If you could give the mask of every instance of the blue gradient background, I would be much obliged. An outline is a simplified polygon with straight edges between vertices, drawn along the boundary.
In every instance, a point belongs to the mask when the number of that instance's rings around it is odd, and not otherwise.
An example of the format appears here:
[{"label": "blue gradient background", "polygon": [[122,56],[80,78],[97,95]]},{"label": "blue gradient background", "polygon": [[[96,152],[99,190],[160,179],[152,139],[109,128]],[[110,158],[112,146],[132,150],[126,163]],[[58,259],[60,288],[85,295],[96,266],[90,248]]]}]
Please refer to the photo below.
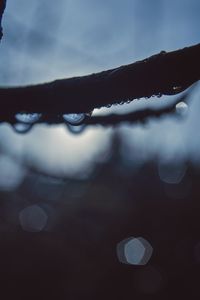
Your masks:
[{"label": "blue gradient background", "polygon": [[[156,0],[152,1],[138,0],[103,1],[89,0],[61,0],[57,1],[41,0],[28,1],[24,0],[8,0],[3,20],[4,35],[0,48],[0,82],[1,86],[36,83],[61,78],[87,74],[129,63],[149,56],[163,50],[169,51],[191,45],[199,42],[200,32],[200,20],[199,16],[200,4],[199,0],[178,1]],[[13,132],[8,124],[2,124],[0,128],[0,147],[3,153],[14,156],[25,164],[32,164],[48,172],[62,175],[69,174],[76,174],[91,167],[91,162],[101,160],[102,153],[109,152],[110,138],[114,129],[88,128],[81,136],[72,136],[62,125],[51,128],[44,126],[35,126],[31,133],[24,136],[20,136]],[[199,160],[200,141],[198,129],[199,123],[199,87],[191,99],[188,117],[184,122],[176,122],[169,117],[154,121],[150,121],[148,127],[123,125],[117,129],[121,134],[123,141],[123,147],[122,152],[128,161],[134,164],[138,160],[142,162],[156,156],[163,160],[172,160],[176,159],[183,161],[189,158],[196,164]],[[129,111],[143,107],[156,106],[174,100],[170,97],[162,97],[165,99],[144,100],[113,109],[118,112]],[[105,109],[101,110],[97,113],[109,112]]]}]

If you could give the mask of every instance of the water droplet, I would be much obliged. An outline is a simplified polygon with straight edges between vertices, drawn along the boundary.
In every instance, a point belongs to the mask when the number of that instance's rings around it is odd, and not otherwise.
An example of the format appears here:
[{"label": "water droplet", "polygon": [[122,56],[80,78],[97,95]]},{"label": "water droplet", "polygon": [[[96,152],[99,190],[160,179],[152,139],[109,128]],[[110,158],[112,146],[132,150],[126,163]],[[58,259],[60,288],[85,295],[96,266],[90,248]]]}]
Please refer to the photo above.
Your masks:
[{"label": "water droplet", "polygon": [[85,118],[85,113],[75,114],[76,113],[72,113],[70,114],[63,114],[63,117],[64,121],[65,121],[70,124],[73,125],[78,125],[82,123]]},{"label": "water droplet", "polygon": [[113,105],[111,104],[107,104],[106,107],[109,108]]},{"label": "water droplet", "polygon": [[23,123],[32,124],[38,121],[39,121],[40,117],[41,119],[42,114],[38,113],[17,113],[15,116],[16,120]]},{"label": "water droplet", "polygon": [[162,93],[158,93],[156,96],[159,98],[163,97],[162,96]]},{"label": "water droplet", "polygon": [[166,54],[166,51],[163,50],[159,53],[162,55]]},{"label": "water droplet", "polygon": [[180,102],[176,104],[176,112],[181,115],[186,115],[188,111],[188,105],[184,102]]},{"label": "water droplet", "polygon": [[15,123],[14,125],[13,123],[13,129],[18,133],[26,133],[31,130],[32,126],[32,124],[19,123]]},{"label": "water droplet", "polygon": [[86,126],[85,124],[77,125],[75,126],[70,124],[66,124],[69,131],[74,134],[79,134],[83,132]]}]

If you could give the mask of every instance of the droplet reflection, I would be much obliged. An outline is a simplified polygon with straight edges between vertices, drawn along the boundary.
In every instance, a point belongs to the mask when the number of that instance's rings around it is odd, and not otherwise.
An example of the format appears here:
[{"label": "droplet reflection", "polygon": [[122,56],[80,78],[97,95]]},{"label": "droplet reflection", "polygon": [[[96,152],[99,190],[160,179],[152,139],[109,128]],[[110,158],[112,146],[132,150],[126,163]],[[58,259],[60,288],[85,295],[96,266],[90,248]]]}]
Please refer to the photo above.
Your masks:
[{"label": "droplet reflection", "polygon": [[32,126],[31,124],[20,123],[16,123],[13,125],[13,129],[18,133],[26,133],[31,130]]},{"label": "droplet reflection", "polygon": [[149,243],[148,241],[141,237],[137,238],[135,238],[131,237],[124,240],[117,244],[117,255],[120,262],[125,264],[138,265],[146,265],[150,259],[152,255],[153,249]]},{"label": "droplet reflection", "polygon": [[15,116],[16,120],[19,122],[30,124],[32,124],[38,121],[39,121],[40,117],[41,119],[42,114],[36,113],[17,113]]},{"label": "droplet reflection", "polygon": [[70,124],[66,124],[69,131],[74,134],[79,134],[83,132],[86,126],[85,124],[78,125],[74,126]]},{"label": "droplet reflection", "polygon": [[32,205],[25,208],[20,212],[19,217],[20,224],[22,228],[24,231],[35,232],[39,232],[43,230],[47,223],[48,216],[47,215],[43,209],[37,205]]}]

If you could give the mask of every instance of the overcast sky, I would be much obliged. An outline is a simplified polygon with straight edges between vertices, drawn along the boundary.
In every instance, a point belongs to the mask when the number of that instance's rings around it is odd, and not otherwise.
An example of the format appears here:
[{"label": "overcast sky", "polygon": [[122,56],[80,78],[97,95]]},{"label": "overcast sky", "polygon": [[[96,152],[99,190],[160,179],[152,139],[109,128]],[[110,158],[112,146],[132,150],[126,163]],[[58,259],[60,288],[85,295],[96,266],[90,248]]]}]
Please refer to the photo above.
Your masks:
[{"label": "overcast sky", "polygon": [[[0,85],[17,85],[42,82],[59,78],[68,77],[90,73],[132,62],[149,56],[163,50],[173,50],[194,44],[199,42],[200,14],[200,0],[194,0],[100,0],[31,0],[7,0],[7,5],[3,20],[4,35],[0,47]],[[112,130],[99,129],[90,129],[79,136],[73,136],[66,131],[64,127],[59,127],[51,129],[42,127],[34,128],[30,134],[22,137],[13,132],[8,125],[3,124],[0,129],[1,147],[5,151],[12,151],[21,158],[25,156],[37,161],[52,161],[52,170],[64,164],[66,169],[70,163],[79,165],[83,160],[87,161],[92,155],[97,155],[106,149]],[[149,157],[159,152],[160,156],[183,154],[198,157],[200,148],[199,136],[195,129],[199,126],[198,113],[200,109],[197,93],[191,103],[188,117],[186,122],[181,124],[169,119],[161,121],[153,121],[148,129],[137,127],[133,128],[125,126],[119,129],[123,132],[124,141],[131,153],[131,147],[136,147],[143,157]],[[141,105],[133,103],[125,109],[135,109]],[[143,101],[145,106],[153,105],[147,101]],[[160,101],[156,99],[152,103]],[[49,145],[48,150],[45,145]]]}]

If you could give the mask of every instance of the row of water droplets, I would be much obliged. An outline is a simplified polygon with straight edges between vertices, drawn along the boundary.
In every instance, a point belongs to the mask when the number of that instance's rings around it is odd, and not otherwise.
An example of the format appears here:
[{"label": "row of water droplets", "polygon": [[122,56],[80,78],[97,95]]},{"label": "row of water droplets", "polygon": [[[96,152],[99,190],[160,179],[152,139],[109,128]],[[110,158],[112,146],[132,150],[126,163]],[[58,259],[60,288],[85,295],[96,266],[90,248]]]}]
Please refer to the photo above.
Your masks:
[{"label": "row of water droplets", "polygon": [[[16,121],[13,125],[14,130],[19,133],[25,133],[31,130],[32,126],[36,123],[40,121],[42,117],[42,113],[26,113],[22,112],[24,113],[17,113],[15,116]],[[62,115],[62,119],[66,124],[70,132],[75,133],[79,133],[83,131],[85,127],[84,120],[92,115],[92,111],[88,113],[76,113],[64,114]],[[185,114],[188,108],[187,104],[183,102],[181,102],[176,105],[176,110],[178,114]],[[184,91],[184,87],[178,86],[173,86],[169,91],[169,95],[180,93],[183,89]],[[117,101],[116,103],[112,104],[107,104],[106,107],[109,108],[113,105],[119,105],[128,104],[134,100],[135,99],[128,99],[124,101]],[[144,60],[143,61],[144,63],[149,61],[150,60],[155,58],[164,56],[166,53],[166,51],[161,51],[160,53]],[[156,93],[158,94],[148,96],[144,98],[148,99],[152,97],[156,97],[160,98],[162,95],[162,93]]]},{"label": "row of water droplets", "polygon": [[[16,121],[13,125],[13,129],[18,133],[26,133],[30,131],[33,125],[39,122],[42,118],[42,114],[40,113],[18,113],[14,116]],[[86,125],[84,122],[86,118],[91,117],[92,113],[93,112],[88,112],[90,113],[77,113],[63,114],[61,118],[65,123],[67,127],[70,132],[76,134],[80,133],[84,130]],[[176,104],[176,112],[180,115],[184,115],[187,113],[188,109],[188,105],[184,102],[180,102]],[[130,103],[131,101],[132,100],[127,100],[129,101],[117,103],[121,105],[125,103]],[[111,107],[111,105],[107,105],[107,107]]]},{"label": "row of water droplets", "polygon": [[[23,113],[18,113],[14,116],[16,121],[13,125],[13,129],[18,133],[26,133],[30,131],[33,125],[41,121],[42,117],[42,113],[27,113],[21,112]],[[64,121],[69,131],[75,134],[77,133],[81,133],[84,129],[86,125],[83,123],[86,118],[91,116],[92,112],[88,113],[81,113],[77,114],[75,113],[67,114],[63,114],[61,117],[62,121]]]}]

